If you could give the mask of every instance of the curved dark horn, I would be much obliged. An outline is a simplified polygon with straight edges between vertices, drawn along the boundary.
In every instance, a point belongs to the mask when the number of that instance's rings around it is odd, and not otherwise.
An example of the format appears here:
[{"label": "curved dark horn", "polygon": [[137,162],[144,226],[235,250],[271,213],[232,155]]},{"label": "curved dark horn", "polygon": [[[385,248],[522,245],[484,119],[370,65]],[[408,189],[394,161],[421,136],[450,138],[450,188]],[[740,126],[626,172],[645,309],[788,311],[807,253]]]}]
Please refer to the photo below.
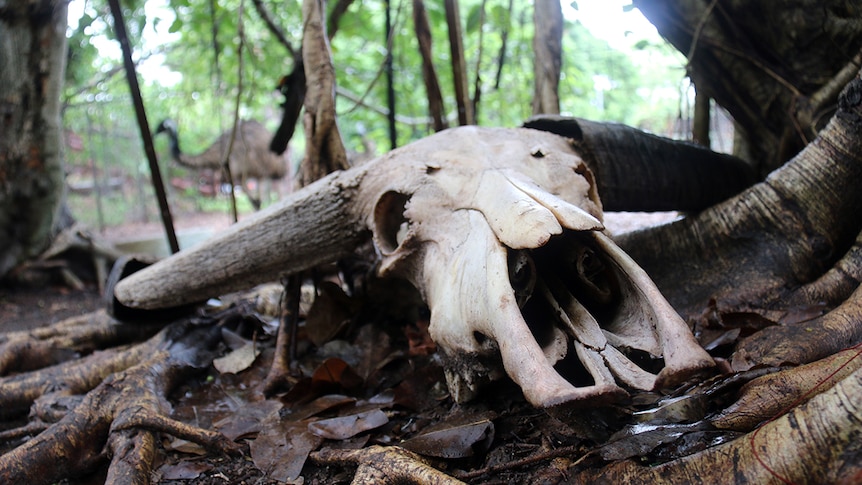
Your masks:
[{"label": "curved dark horn", "polygon": [[718,153],[694,144],[656,136],[621,124],[594,122],[576,118],[547,115],[542,115],[526,120],[524,127],[551,132],[571,139],[576,150],[594,173],[604,211],[661,211],[666,210],[697,211],[724,200],[740,192],[758,181],[755,170],[743,160],[729,155]]},{"label": "curved dark horn", "polygon": [[283,274],[294,273],[350,254],[368,235],[362,217],[354,207],[359,184],[366,171],[360,168],[344,172],[336,172],[304,188],[278,204],[250,216],[221,234],[192,249],[175,254],[118,282],[114,289],[114,296],[120,304],[130,308],[147,310],[176,307],[277,279]]}]

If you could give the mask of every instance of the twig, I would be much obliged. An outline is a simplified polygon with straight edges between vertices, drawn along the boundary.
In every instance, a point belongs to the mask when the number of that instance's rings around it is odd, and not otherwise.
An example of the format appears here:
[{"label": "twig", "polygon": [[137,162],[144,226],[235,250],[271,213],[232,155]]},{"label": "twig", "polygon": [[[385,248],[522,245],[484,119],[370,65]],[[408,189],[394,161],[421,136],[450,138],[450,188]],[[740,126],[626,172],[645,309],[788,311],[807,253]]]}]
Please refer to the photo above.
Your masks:
[{"label": "twig", "polygon": [[702,31],[712,12],[718,1],[719,0],[712,0],[712,1],[705,10],[692,35],[692,39],[687,57],[687,65],[690,65],[693,59],[696,49],[698,41],[702,33]]},{"label": "twig", "polygon": [[341,17],[345,14],[354,0],[339,0],[330,12],[327,24],[327,31],[328,37],[331,41],[338,29]]},{"label": "twig", "polygon": [[[494,474],[504,471],[528,466],[560,457],[574,454],[583,449],[583,446],[574,445],[536,453],[528,457],[467,472],[454,474],[458,479],[466,480]],[[587,453],[578,460],[576,464],[591,455]]]},{"label": "twig", "polygon": [[[336,86],[336,94],[353,102],[357,105],[349,111],[353,111],[357,107],[363,107],[383,116],[388,116],[389,112],[387,108],[376,106],[365,101],[363,97],[352,92],[340,86]],[[416,125],[427,125],[433,122],[432,118],[428,117],[410,117],[396,114],[396,121],[400,123],[413,126]],[[451,113],[445,118],[449,121],[456,119],[454,114]]]},{"label": "twig", "polygon": [[507,21],[505,27],[501,33],[501,45],[498,57],[497,68],[494,87],[495,90],[499,89],[501,82],[502,72],[505,62],[508,40],[509,29],[512,20],[513,4],[514,0],[509,0],[507,12]]},{"label": "twig", "polygon": [[482,0],[480,7],[479,29],[478,47],[476,53],[474,88],[474,92],[472,102],[472,107],[474,120],[478,120],[478,106],[481,95],[481,62],[483,54],[484,26],[486,18],[486,0]]}]

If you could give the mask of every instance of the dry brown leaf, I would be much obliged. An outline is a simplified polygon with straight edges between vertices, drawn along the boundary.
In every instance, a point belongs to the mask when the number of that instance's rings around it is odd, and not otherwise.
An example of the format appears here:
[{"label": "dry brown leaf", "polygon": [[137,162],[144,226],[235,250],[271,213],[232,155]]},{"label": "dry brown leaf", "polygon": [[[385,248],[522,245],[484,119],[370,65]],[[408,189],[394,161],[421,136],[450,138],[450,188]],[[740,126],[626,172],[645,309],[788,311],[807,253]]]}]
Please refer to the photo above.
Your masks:
[{"label": "dry brown leaf", "polygon": [[311,379],[312,389],[318,394],[323,394],[345,390],[354,390],[360,388],[364,381],[356,373],[344,360],[337,358],[329,358],[320,365],[313,373]]},{"label": "dry brown leaf", "polygon": [[269,477],[283,482],[295,479],[299,476],[310,452],[319,447],[323,439],[308,432],[306,421],[284,421],[280,419],[279,413],[275,412],[265,420],[261,431],[256,439],[250,443],[250,453],[255,466]]},{"label": "dry brown leaf", "polygon": [[198,478],[203,473],[212,469],[212,465],[204,461],[184,460],[178,463],[170,465],[165,465],[159,468],[158,472],[160,473],[162,479],[167,480],[189,480]]},{"label": "dry brown leaf", "polygon": [[259,354],[260,350],[254,342],[248,342],[243,346],[233,351],[222,357],[215,359],[213,362],[214,367],[221,373],[231,373],[235,374],[247,369],[252,365]]},{"label": "dry brown leaf", "polygon": [[377,428],[389,422],[388,415],[379,409],[375,409],[370,411],[312,422],[308,424],[308,429],[311,433],[324,438],[336,440],[342,440],[350,438],[359,434],[365,431]]},{"label": "dry brown leaf", "polygon": [[238,407],[236,411],[214,423],[213,426],[232,441],[255,434],[261,431],[263,421],[273,414],[278,412],[281,408],[282,404],[274,399],[248,403]]},{"label": "dry brown leaf", "polygon": [[296,421],[302,420],[319,414],[328,410],[355,403],[357,399],[347,396],[335,394],[330,394],[318,398],[290,414],[289,418]]},{"label": "dry brown leaf", "polygon": [[400,446],[411,451],[427,456],[446,458],[462,458],[475,455],[476,445],[487,448],[493,440],[494,432],[494,425],[490,420],[485,419],[468,424],[455,426],[426,433],[402,442]]},{"label": "dry brown leaf", "polygon": [[309,338],[316,346],[320,346],[336,337],[351,321],[360,309],[361,303],[351,298],[336,284],[332,282],[322,282],[318,288],[319,293],[315,298],[307,316],[306,331]]}]

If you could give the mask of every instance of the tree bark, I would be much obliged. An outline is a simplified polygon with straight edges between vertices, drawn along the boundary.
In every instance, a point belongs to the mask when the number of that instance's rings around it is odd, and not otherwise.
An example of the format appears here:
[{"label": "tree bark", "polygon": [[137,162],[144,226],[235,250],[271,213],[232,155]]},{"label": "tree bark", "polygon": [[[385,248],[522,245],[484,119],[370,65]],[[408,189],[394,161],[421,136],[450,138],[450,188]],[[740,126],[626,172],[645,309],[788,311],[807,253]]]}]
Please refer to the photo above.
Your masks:
[{"label": "tree bark", "polygon": [[827,391],[817,396],[807,403],[792,410],[785,415],[734,441],[708,449],[702,452],[656,466],[648,467],[629,461],[618,462],[596,471],[589,471],[572,477],[571,483],[596,483],[660,484],[689,483],[703,480],[713,483],[858,483],[859,477],[858,461],[862,453],[858,436],[862,427],[862,370],[858,370]]},{"label": "tree bark", "polygon": [[0,279],[21,262],[34,257],[47,248],[58,229],[59,213],[63,197],[62,135],[60,129],[60,94],[65,72],[66,48],[67,2],[54,0],[33,0],[22,2],[5,2],[0,7],[0,53],[0,169],[0,272]]},{"label": "tree bark", "polygon": [[695,97],[694,112],[692,128],[692,141],[705,147],[709,148],[711,144],[710,139],[710,117],[711,113],[710,104],[710,98],[695,87]]},{"label": "tree bark", "polygon": [[534,19],[535,31],[533,43],[534,55],[534,85],[533,114],[560,114],[560,107],[558,91],[562,59],[562,39],[563,21],[561,5],[558,0],[536,0],[534,10]]},{"label": "tree bark", "polygon": [[329,43],[324,27],[325,0],[303,0],[303,35],[302,54],[307,84],[304,121],[306,137],[306,156],[301,165],[299,181],[300,185],[306,185],[334,171],[348,168],[346,154],[335,118],[335,75]]},{"label": "tree bark", "polygon": [[862,46],[862,31],[859,27],[859,9],[856,0],[828,0],[815,4],[802,0],[748,0],[737,2],[721,2],[697,0],[635,0],[635,4],[667,40],[689,58],[688,72],[698,89],[729,111],[746,138],[752,142],[751,160],[759,162],[763,175],[778,167],[801,150],[823,126],[835,108],[837,94],[860,67],[859,51]]},{"label": "tree bark", "polygon": [[862,227],[858,214],[862,211],[862,190],[858,187],[862,176],[862,80],[858,77],[847,86],[839,100],[839,110],[817,138],[782,168],[774,172],[765,180],[726,202],[675,223],[650,229],[619,238],[620,245],[646,269],[670,302],[683,311],[700,311],[711,298],[721,299],[731,306],[753,305],[762,308],[780,306],[784,297],[795,295],[799,304],[797,289],[817,280],[851,251]]}]

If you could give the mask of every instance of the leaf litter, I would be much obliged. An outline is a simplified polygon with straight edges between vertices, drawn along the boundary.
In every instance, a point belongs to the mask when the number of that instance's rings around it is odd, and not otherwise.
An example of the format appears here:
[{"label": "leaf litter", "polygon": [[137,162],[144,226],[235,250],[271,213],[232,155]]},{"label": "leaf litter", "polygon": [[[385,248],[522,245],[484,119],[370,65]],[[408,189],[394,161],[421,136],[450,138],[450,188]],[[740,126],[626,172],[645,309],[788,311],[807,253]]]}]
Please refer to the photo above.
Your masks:
[{"label": "leaf litter", "polygon": [[[716,429],[710,422],[721,408],[736,399],[740,386],[764,373],[760,370],[726,375],[664,395],[656,393],[634,393],[629,405],[599,410],[555,410],[551,413],[534,409],[524,402],[518,388],[509,382],[495,383],[485,393],[495,397],[461,405],[454,404],[447,390],[440,361],[428,336],[427,315],[408,322],[384,321],[362,324],[362,318],[346,318],[344,307],[354,303],[335,292],[333,315],[326,315],[326,306],[318,306],[316,318],[331,322],[330,336],[336,339],[316,345],[310,342],[305,326],[300,324],[297,367],[302,375],[288,392],[265,399],[259,387],[271,363],[273,340],[264,330],[245,330],[229,337],[233,348],[204,382],[175,399],[175,414],[200,425],[210,424],[231,439],[248,442],[251,462],[267,479],[290,483],[313,480],[323,483],[348,483],[353,476],[350,467],[339,472],[328,462],[309,461],[310,454],[330,450],[368,450],[367,458],[390,455],[379,451],[381,445],[431,459],[431,465],[455,477],[483,482],[491,478],[503,482],[520,482],[538,477],[553,484],[581,468],[602,462],[636,458],[645,463],[661,463],[735,438],[740,432]],[[769,324],[764,317],[743,312],[718,314],[715,307],[695,324],[715,355],[724,357],[740,337]],[[211,483],[205,477],[217,472],[201,466],[193,454],[184,454],[189,458],[162,464],[160,476],[192,483]],[[355,456],[333,453],[318,456]]]}]

